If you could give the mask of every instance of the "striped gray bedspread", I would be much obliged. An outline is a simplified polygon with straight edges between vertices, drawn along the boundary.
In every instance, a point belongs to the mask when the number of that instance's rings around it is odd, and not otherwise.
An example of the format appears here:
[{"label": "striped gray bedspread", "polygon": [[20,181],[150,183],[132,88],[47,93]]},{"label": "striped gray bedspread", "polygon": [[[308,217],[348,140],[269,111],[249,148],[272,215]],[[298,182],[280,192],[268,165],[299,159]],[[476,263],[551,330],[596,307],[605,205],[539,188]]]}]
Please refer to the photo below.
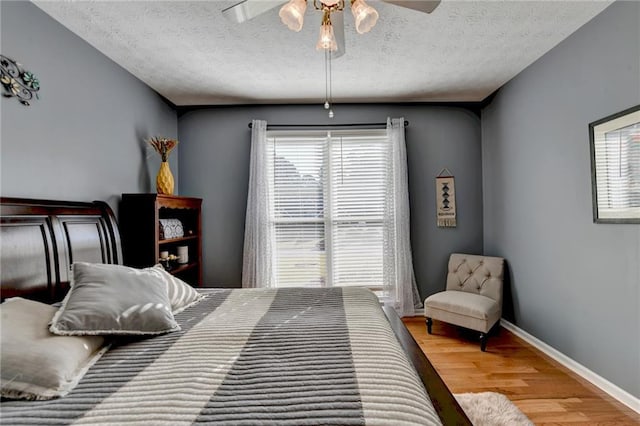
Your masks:
[{"label": "striped gray bedspread", "polygon": [[90,424],[111,425],[139,424],[154,425],[228,424],[233,425],[422,425],[441,424],[420,380],[397,341],[375,295],[368,290],[357,288],[219,289],[203,290],[207,298],[176,316],[182,331],[113,346],[87,373],[75,389],[64,398],[47,401],[5,401],[0,406],[0,422],[4,425]]}]

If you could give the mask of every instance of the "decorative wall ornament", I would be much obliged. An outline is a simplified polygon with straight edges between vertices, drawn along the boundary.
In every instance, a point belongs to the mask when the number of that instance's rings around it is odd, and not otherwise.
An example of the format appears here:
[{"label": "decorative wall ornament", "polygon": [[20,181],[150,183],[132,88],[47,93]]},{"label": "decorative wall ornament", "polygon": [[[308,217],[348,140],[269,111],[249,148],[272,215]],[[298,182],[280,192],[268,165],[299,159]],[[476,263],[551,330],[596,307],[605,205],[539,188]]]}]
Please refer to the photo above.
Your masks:
[{"label": "decorative wall ornament", "polygon": [[29,101],[35,96],[37,100],[40,87],[39,81],[32,72],[24,70],[20,64],[4,55],[0,55],[0,81],[4,90],[3,97],[16,97],[23,105],[30,106]]},{"label": "decorative wall ornament", "polygon": [[438,227],[457,227],[456,216],[455,187],[454,175],[453,177],[448,169],[444,168],[436,178],[437,224]]}]

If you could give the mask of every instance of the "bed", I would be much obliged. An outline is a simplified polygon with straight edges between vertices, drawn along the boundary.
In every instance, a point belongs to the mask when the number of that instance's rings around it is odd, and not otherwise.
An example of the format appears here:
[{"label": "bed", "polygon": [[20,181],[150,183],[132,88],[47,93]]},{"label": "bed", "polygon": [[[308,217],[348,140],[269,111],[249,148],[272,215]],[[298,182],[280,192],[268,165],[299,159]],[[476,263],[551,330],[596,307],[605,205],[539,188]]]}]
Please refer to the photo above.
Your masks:
[{"label": "bed", "polygon": [[[63,397],[39,401],[3,399],[0,408],[0,424],[177,424],[292,425],[331,424],[427,425],[431,424],[470,425],[468,418],[395,313],[381,307],[372,292],[357,288],[225,289],[201,288],[201,301],[174,315],[180,330],[153,336],[120,336],[109,339],[110,347],[86,372],[77,384]],[[2,198],[0,243],[2,298],[24,298],[48,304],[62,300],[68,290],[74,263],[118,265],[123,262],[117,223],[109,206],[102,202],[88,203]]]}]

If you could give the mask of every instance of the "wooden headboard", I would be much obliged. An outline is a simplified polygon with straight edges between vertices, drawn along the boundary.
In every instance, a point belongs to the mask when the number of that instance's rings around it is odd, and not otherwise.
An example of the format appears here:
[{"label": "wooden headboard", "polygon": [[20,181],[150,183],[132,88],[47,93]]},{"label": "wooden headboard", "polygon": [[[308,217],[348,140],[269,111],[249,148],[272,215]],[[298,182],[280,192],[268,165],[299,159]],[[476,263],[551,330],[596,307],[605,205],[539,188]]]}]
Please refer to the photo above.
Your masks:
[{"label": "wooden headboard", "polygon": [[91,203],[45,200],[10,198],[2,197],[0,201],[0,279],[2,299],[19,296],[49,303],[61,300],[68,289],[70,278],[70,267],[73,262],[81,261],[99,263],[122,264],[122,255],[120,237],[115,217],[110,207],[105,202],[95,201]]}]

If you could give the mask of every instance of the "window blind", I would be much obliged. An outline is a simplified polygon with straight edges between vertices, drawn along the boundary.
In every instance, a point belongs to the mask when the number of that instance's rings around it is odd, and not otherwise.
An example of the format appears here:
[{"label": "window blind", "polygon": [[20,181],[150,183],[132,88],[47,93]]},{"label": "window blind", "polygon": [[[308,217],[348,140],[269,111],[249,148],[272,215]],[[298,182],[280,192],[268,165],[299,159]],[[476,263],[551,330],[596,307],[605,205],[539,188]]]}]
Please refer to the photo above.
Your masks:
[{"label": "window blind", "polygon": [[390,176],[389,145],[385,129],[335,132],[268,132],[267,137],[269,158],[269,187],[273,195],[271,227],[275,243],[273,256],[276,286],[366,286],[374,290],[381,290],[383,285],[384,219],[392,205],[388,199],[394,195],[387,189]]}]

